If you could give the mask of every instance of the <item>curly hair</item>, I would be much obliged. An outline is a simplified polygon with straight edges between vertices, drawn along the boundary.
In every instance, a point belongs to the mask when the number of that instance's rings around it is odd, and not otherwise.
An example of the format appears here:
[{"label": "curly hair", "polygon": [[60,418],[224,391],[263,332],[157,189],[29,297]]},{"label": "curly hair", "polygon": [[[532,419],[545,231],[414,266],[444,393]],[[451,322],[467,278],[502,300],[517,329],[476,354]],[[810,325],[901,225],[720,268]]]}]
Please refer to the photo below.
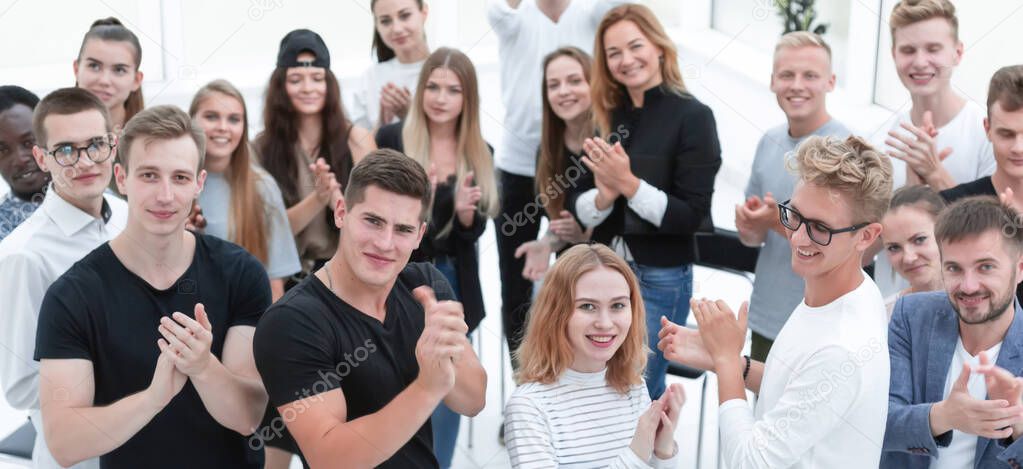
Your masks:
[{"label": "curly hair", "polygon": [[835,190],[846,194],[851,198],[854,220],[866,222],[879,222],[888,209],[893,187],[892,177],[893,171],[890,158],[876,150],[859,137],[851,136],[843,140],[832,137],[813,136],[807,139],[798,147],[794,156],[787,163],[790,169],[796,172],[802,182],[809,183]]}]

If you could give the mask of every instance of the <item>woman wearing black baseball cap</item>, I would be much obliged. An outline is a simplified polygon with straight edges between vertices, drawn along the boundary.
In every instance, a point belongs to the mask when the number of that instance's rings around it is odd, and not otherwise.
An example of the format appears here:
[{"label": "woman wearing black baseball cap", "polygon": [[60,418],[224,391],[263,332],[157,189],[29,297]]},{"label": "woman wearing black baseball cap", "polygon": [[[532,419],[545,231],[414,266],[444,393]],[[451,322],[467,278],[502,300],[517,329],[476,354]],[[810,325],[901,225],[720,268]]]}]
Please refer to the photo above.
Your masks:
[{"label": "woman wearing black baseball cap", "polygon": [[338,80],[330,69],[330,54],[321,37],[313,31],[298,28],[282,38],[275,69],[271,76],[266,92],[263,117],[264,129],[255,139],[255,148],[264,167],[277,181],[288,209],[288,217],[303,264],[303,270],[308,272],[320,261],[331,258],[336,247],[338,230],[333,223],[333,202],[340,196],[354,162],[376,148],[373,137],[368,131],[353,124],[344,113]]},{"label": "woman wearing black baseball cap", "polygon": [[[334,202],[340,197],[354,163],[376,148],[373,136],[366,130],[353,124],[343,112],[339,82],[330,69],[330,54],[322,38],[315,32],[305,29],[290,31],[281,41],[275,69],[271,75],[265,96],[263,117],[264,129],[256,138],[253,146],[258,159],[279,185],[287,210],[288,218],[305,274],[319,267],[332,256],[338,243],[338,230],[333,221]],[[283,434],[278,438],[266,439],[266,468],[288,467],[291,455],[281,450],[296,452],[297,448],[289,435]],[[274,409],[264,419],[264,423],[277,416]]]}]

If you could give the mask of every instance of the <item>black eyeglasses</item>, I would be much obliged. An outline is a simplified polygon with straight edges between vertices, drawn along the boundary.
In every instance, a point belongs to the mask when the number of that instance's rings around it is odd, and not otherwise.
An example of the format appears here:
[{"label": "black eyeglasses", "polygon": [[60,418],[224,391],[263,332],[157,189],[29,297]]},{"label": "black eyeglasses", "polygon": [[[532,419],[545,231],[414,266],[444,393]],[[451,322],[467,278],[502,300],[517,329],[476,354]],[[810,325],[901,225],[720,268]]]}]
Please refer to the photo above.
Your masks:
[{"label": "black eyeglasses", "polygon": [[77,147],[69,143],[63,143],[58,145],[52,150],[46,153],[53,157],[58,164],[65,167],[75,166],[81,157],[82,151],[93,163],[101,163],[110,158],[116,145],[116,137],[111,134],[109,136],[93,138],[87,146],[81,147]]},{"label": "black eyeglasses", "polygon": [[865,222],[839,229],[831,229],[823,223],[819,221],[805,218],[798,212],[789,205],[790,199],[778,204],[780,220],[783,226],[790,230],[794,231],[798,230],[801,226],[805,225],[808,236],[814,242],[820,245],[825,246],[829,245],[834,234],[856,231],[870,224],[869,222]]}]

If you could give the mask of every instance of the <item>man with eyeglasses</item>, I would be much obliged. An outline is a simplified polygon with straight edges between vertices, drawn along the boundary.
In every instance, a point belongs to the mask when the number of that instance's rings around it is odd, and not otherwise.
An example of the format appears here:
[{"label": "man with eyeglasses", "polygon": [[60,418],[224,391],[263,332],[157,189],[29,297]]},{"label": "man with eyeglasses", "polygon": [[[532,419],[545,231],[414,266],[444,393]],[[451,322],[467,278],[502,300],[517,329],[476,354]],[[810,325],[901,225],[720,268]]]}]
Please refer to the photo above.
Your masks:
[{"label": "man with eyeglasses", "polygon": [[[44,441],[39,399],[39,366],[33,359],[38,317],[43,298],[49,286],[76,262],[101,244],[119,234],[126,225],[127,207],[124,201],[104,193],[111,178],[116,141],[112,134],[112,126],[106,106],[91,93],[78,88],[64,88],[50,93],[37,105],[32,123],[36,144],[32,151],[36,163],[40,169],[50,174],[52,182],[40,207],[0,243],[0,296],[4,303],[4,321],[0,328],[0,342],[5,350],[0,356],[0,383],[9,404],[18,409],[27,409],[37,435],[32,459],[36,468],[62,468],[54,459]],[[99,467],[98,460],[92,459],[73,466],[77,468]]]},{"label": "man with eyeglasses", "polygon": [[[48,175],[39,169],[34,160],[32,152],[35,142],[32,132],[32,112],[40,100],[35,94],[19,86],[0,86],[0,176],[9,188],[9,192],[0,198],[0,242],[35,211],[41,202],[44,189],[49,181]],[[4,189],[0,187],[0,194]]]},{"label": "man with eyeglasses", "polygon": [[[662,320],[659,347],[669,359],[718,373],[721,454],[727,467],[758,468],[798,467],[843,468],[878,467],[887,415],[890,366],[887,342],[887,314],[882,296],[873,281],[861,269],[861,257],[882,232],[881,220],[892,194],[892,167],[889,159],[855,136],[844,140],[814,136],[801,143],[791,163],[798,170],[799,180],[790,201],[779,205],[779,221],[785,228],[792,253],[791,269],[805,281],[804,298],[781,329],[765,364],[741,355],[746,336],[747,304],[740,306],[738,318],[723,301],[692,300],[692,308],[700,329],[696,331]],[[760,395],[755,411],[746,402],[746,388]]]}]

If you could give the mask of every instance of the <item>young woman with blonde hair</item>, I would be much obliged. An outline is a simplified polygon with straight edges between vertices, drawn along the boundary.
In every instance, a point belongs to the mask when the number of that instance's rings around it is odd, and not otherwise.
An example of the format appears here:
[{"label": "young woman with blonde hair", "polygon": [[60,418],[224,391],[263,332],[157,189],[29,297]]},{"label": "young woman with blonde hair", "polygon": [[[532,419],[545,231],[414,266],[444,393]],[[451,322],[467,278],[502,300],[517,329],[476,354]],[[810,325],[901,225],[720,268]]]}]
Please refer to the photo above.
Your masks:
[{"label": "young woman with blonde hair", "polygon": [[208,174],[199,199],[206,222],[205,233],[229,240],[243,247],[266,267],[274,301],[283,296],[285,279],[299,272],[301,267],[281,193],[274,179],[255,163],[249,143],[247,111],[242,94],[226,80],[215,80],[202,87],[195,95],[189,109],[190,116],[203,128],[206,138],[204,166]]},{"label": "young woman with blonde hair", "polygon": [[593,112],[601,138],[585,140],[583,162],[594,175],[594,184],[580,184],[569,194],[567,206],[587,228],[594,228],[593,239],[611,245],[636,271],[647,310],[646,322],[652,354],[646,377],[651,397],[656,399],[664,389],[667,360],[655,349],[660,317],[684,324],[692,291],[692,265],[695,255],[694,233],[703,226],[708,226],[714,181],[722,159],[712,110],[689,93],[683,82],[675,46],[649,8],[629,3],[610,10],[599,24],[595,41],[594,70],[592,82]]},{"label": "young woman with blonde hair", "polygon": [[552,267],[531,309],[522,345],[516,352],[520,364],[515,376],[518,386],[505,408],[506,445],[515,468],[579,465],[620,468],[647,467],[676,467],[677,446],[674,435],[680,409],[685,399],[681,385],[674,384],[665,391],[659,400],[651,403],[642,375],[648,354],[644,309],[637,279],[630,266],[605,245],[587,244],[569,248]]},{"label": "young woman with blonde hair", "polygon": [[[457,49],[441,48],[430,55],[423,65],[407,120],[381,127],[376,135],[379,148],[389,148],[403,152],[421,164],[435,181],[432,211],[427,230],[419,248],[412,255],[412,261],[431,261],[445,276],[465,309],[465,319],[470,331],[475,329],[485,314],[478,270],[477,241],[485,229],[487,219],[497,215],[498,201],[491,148],[483,139],[480,129],[478,82],[474,66],[468,57]],[[441,468],[450,466],[458,431],[460,417],[442,404],[431,418],[434,434],[434,446]]]}]

